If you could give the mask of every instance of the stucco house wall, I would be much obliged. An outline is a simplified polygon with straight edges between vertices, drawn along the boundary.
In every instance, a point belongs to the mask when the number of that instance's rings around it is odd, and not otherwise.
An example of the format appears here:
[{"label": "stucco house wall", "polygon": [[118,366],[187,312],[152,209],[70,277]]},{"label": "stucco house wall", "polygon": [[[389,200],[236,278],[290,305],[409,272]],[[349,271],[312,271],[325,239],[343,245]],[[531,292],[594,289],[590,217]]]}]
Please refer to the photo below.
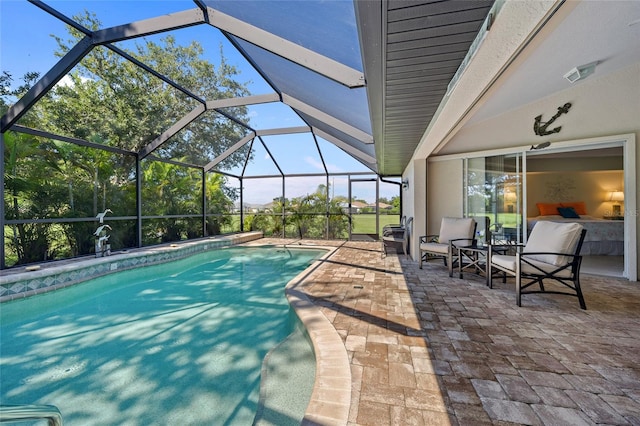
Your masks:
[{"label": "stucco house wall", "polygon": [[[438,154],[442,155],[463,152],[452,148],[469,142],[483,150],[511,147],[544,142],[555,142],[631,133],[636,133],[636,141],[640,133],[640,62],[617,72],[603,76],[595,74],[565,90],[495,117],[475,123],[472,120],[459,130],[451,140]],[[568,102],[572,104],[570,110],[555,121],[553,127],[561,126],[561,132],[542,137],[535,135],[533,130],[534,118],[542,114],[542,121],[547,120],[557,112],[557,108]]]},{"label": "stucco house wall", "polygon": [[[504,51],[508,43],[514,49],[519,41],[526,38],[527,24],[516,24],[518,30],[509,34],[509,28],[501,28],[498,20],[495,27],[459,82],[458,87],[426,133],[414,156],[414,161],[428,160],[427,188],[425,194],[415,194],[427,204],[424,220],[430,234],[446,212],[462,212],[462,162],[458,160],[436,161],[438,156],[470,153],[466,147],[473,146],[473,153],[494,149],[517,151],[521,147],[548,141],[554,143],[624,134],[634,134],[637,141],[640,136],[640,63],[635,63],[610,74],[600,75],[597,68],[593,75],[551,95],[511,109],[505,113],[480,120],[474,119],[475,109],[481,107],[482,100],[476,103],[478,95],[495,72],[491,65],[491,55],[496,65],[502,60],[507,61],[508,53]],[[525,7],[520,2],[508,3],[506,8],[502,11],[504,22],[537,22],[550,8],[549,3],[543,8],[540,3]],[[541,115],[544,121],[554,115],[558,107],[571,102],[571,110],[559,118],[553,126],[563,126],[559,133],[541,137],[533,132],[534,117]],[[626,217],[636,223],[634,235],[629,236],[635,241],[636,253],[640,252],[638,237],[640,218],[637,210],[632,211],[626,210]],[[640,166],[640,149],[634,149],[634,160],[636,171]],[[483,96],[489,96],[501,86],[499,80]],[[640,185],[636,185],[635,199],[640,201]],[[519,10],[510,7],[519,3]],[[416,198],[415,205],[419,205],[422,201]],[[511,66],[516,68],[519,63],[515,61]],[[570,8],[562,13],[571,13]],[[445,201],[450,207],[442,206]]]}]

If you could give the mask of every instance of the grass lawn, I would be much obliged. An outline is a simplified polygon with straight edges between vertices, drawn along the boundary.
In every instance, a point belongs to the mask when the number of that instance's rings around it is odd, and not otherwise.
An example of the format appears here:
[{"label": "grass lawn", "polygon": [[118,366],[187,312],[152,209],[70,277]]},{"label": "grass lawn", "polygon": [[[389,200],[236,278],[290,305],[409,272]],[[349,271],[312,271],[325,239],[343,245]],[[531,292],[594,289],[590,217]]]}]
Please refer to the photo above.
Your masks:
[{"label": "grass lawn", "polygon": [[[352,216],[353,220],[353,228],[352,232],[358,234],[376,234],[376,218],[375,214],[355,214]],[[378,235],[381,235],[383,226],[389,224],[399,224],[400,220],[400,215],[379,215],[379,230]]]}]

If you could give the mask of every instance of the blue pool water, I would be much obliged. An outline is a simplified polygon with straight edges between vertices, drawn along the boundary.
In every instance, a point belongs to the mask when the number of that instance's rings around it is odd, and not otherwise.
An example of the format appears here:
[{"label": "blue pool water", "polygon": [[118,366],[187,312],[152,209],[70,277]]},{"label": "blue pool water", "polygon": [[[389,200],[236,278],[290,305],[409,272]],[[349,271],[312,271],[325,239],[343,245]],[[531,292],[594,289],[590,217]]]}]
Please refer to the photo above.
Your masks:
[{"label": "blue pool water", "polygon": [[[317,250],[294,250],[274,248],[232,248],[199,254],[180,261],[113,274],[71,287],[31,298],[0,305],[0,404],[51,404],[60,408],[65,425],[148,425],[152,424],[251,425],[260,404],[260,375],[263,357],[296,329],[295,320],[284,294],[284,285],[325,252]],[[299,424],[300,418],[287,414],[284,420]],[[295,392],[308,400],[311,388]]]}]

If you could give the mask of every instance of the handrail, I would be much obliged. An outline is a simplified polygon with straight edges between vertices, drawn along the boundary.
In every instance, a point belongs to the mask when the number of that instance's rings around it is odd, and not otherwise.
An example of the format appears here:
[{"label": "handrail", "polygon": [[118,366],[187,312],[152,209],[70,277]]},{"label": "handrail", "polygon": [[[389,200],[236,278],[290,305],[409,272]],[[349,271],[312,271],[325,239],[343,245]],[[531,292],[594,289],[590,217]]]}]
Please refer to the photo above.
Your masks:
[{"label": "handrail", "polygon": [[0,423],[11,422],[26,420],[34,420],[47,419],[49,426],[62,426],[62,415],[57,407],[50,405],[0,405]]}]

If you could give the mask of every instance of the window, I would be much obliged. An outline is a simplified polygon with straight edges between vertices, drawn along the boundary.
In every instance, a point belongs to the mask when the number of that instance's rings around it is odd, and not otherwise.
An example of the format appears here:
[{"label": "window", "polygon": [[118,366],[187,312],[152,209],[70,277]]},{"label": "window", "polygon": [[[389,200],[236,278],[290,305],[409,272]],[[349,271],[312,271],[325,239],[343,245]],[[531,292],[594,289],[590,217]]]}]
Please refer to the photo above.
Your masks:
[{"label": "window", "polygon": [[[487,217],[491,220],[489,229],[494,239],[500,242],[522,242],[522,157],[520,153],[515,154],[471,158],[465,159],[464,200],[464,212],[467,217]],[[482,242],[486,242],[487,230],[484,229],[484,220],[478,220],[477,238]]]}]

